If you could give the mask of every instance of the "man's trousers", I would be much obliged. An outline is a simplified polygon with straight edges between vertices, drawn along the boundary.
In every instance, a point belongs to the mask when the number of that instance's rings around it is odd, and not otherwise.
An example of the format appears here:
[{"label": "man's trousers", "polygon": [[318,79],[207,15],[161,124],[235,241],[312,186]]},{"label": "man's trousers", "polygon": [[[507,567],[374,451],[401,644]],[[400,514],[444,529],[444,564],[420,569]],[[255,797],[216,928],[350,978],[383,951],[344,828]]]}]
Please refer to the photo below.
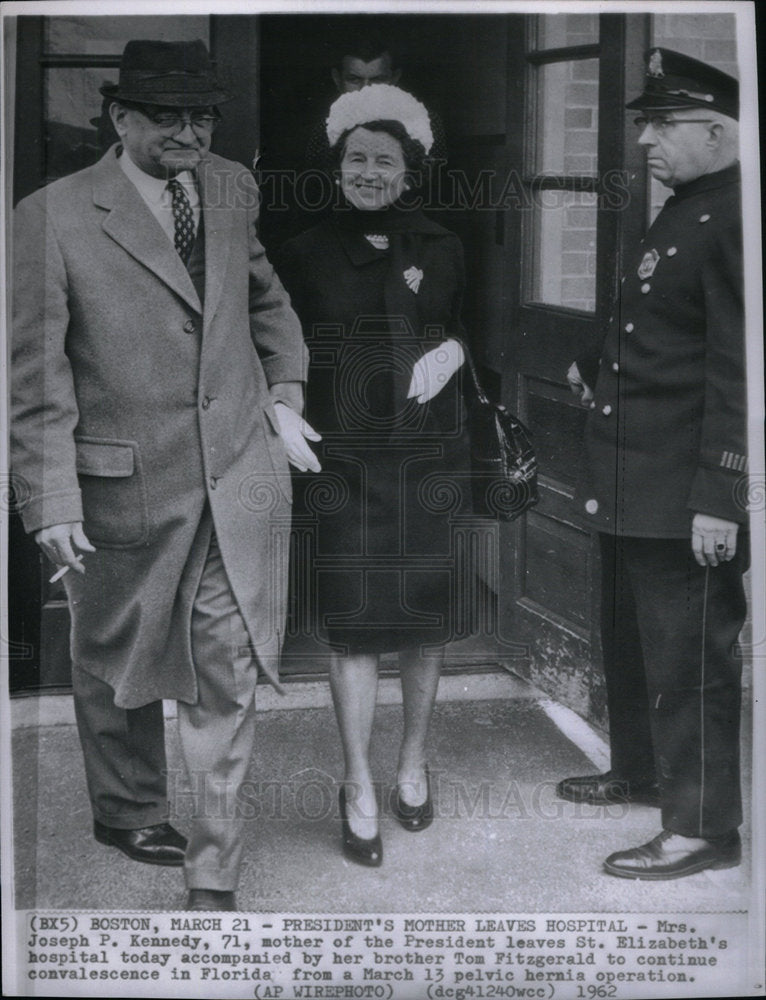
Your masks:
[{"label": "man's trousers", "polygon": [[[233,596],[209,516],[204,517],[199,530],[209,534],[207,555],[193,606],[191,625],[192,652],[200,696],[196,704],[178,703],[178,733],[190,782],[189,809],[191,829],[186,855],[185,875],[188,888],[235,890],[243,847],[243,823],[239,807],[240,791],[253,752],[257,666],[253,658],[248,633]],[[73,665],[74,700],[94,818],[107,826],[132,830],[168,820],[167,781],[162,702],[127,710],[114,706],[112,687]]]},{"label": "man's trousers", "polygon": [[742,821],[739,756],[741,662],[736,644],[747,611],[742,576],[749,564],[749,536],[740,532],[735,558],[716,567],[700,567],[693,558],[690,539],[651,539],[600,535],[602,570],[601,634],[609,714],[612,773],[639,786],[658,780],[661,793],[663,827],[684,836],[711,839],[735,829]]}]

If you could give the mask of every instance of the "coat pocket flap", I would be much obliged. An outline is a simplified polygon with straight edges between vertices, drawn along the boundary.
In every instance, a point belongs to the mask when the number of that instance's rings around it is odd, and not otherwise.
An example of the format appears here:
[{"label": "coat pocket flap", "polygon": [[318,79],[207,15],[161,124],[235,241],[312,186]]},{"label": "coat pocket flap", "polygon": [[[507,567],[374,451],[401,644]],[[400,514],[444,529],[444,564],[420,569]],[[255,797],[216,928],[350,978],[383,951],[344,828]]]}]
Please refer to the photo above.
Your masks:
[{"label": "coat pocket flap", "polygon": [[113,478],[130,476],[134,473],[135,461],[134,448],[129,444],[76,440],[76,471],[80,474]]}]

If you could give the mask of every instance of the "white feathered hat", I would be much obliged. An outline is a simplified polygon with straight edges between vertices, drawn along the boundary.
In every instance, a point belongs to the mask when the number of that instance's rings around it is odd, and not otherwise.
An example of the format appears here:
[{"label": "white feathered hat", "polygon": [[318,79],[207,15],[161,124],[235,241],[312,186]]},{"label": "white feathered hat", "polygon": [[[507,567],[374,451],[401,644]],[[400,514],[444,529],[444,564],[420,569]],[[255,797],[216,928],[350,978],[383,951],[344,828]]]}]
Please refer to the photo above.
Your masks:
[{"label": "white feathered hat", "polygon": [[387,84],[372,84],[355,91],[342,94],[332,105],[326,123],[326,132],[330,147],[334,146],[346,131],[366,123],[380,120],[397,121],[403,126],[409,137],[422,145],[426,156],[430,151],[434,141],[427,108],[413,96],[397,87]]}]

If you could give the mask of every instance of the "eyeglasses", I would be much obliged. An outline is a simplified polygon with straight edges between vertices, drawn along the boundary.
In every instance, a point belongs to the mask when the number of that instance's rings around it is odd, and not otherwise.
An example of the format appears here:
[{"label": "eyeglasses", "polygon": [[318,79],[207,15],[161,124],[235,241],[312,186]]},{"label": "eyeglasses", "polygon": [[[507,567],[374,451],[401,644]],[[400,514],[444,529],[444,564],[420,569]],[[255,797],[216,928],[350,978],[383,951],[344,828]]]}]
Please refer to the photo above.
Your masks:
[{"label": "eyeglasses", "polygon": [[143,114],[162,131],[170,135],[178,133],[189,124],[196,133],[212,132],[220,120],[220,116],[207,113],[191,113],[186,115],[170,112],[161,112],[151,113],[145,109],[141,109]]},{"label": "eyeglasses", "polygon": [[655,132],[662,134],[672,126],[689,123],[701,123],[710,124],[713,122],[708,119],[673,119],[662,116],[639,116],[634,119],[634,125],[643,131],[649,124]]}]

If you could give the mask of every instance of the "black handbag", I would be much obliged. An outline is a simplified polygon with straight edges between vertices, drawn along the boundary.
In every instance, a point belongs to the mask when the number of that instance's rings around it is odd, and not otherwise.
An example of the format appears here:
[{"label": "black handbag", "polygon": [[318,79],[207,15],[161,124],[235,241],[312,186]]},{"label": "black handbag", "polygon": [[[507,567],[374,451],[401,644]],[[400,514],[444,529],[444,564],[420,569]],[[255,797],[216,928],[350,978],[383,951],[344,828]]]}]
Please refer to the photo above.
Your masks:
[{"label": "black handbag", "polygon": [[528,509],[538,503],[537,462],[529,432],[522,422],[505,407],[490,400],[482,388],[477,371],[467,347],[463,344],[467,369],[471,373],[470,385],[466,387],[471,458],[472,501],[474,514],[512,522]]}]

